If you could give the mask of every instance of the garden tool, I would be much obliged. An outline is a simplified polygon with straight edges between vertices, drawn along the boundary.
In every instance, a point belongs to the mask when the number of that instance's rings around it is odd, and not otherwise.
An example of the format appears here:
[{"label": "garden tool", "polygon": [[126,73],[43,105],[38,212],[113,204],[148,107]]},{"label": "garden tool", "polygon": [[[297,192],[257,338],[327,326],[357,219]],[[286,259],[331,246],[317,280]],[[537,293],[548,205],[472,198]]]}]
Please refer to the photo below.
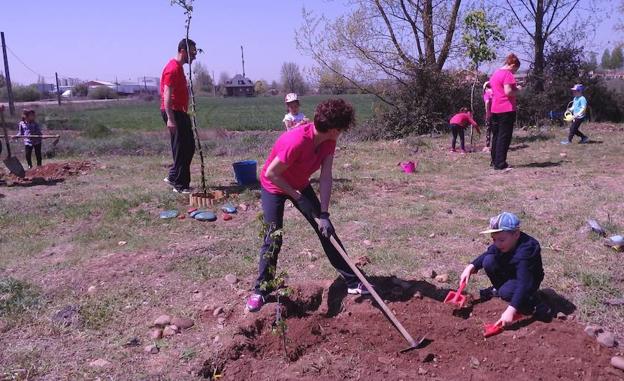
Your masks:
[{"label": "garden tool", "polygon": [[52,135],[48,135],[45,134],[41,135],[11,135],[10,137],[15,139],[20,138],[33,138],[50,139],[54,139],[53,143],[52,141],[52,146],[55,147],[58,143],[60,139],[60,135],[56,134]]},{"label": "garden tool", "polygon": [[462,295],[463,290],[466,286],[466,282],[461,282],[457,291],[449,291],[449,292],[444,300],[444,303],[449,304],[454,304],[458,306],[459,308],[463,308],[466,302],[466,296]]},{"label": "garden tool", "polygon": [[[484,337],[486,338],[497,335],[503,332],[504,330],[504,326],[500,323],[485,323],[484,326]],[[526,316],[525,315],[518,313],[514,314],[514,315],[512,323],[522,319]]]},{"label": "garden tool", "polygon": [[[344,249],[337,241],[334,234],[329,238],[332,244],[352,270],[359,280],[367,289],[381,308],[385,315],[393,324],[409,344],[407,348],[400,350],[400,353],[404,353],[418,348],[426,341],[425,336],[416,341],[407,331],[377,293],[361,272],[355,265]],[[315,218],[317,224],[320,224],[320,219]]]},{"label": "garden tool", "polygon": [[13,174],[20,178],[25,178],[25,171],[19,160],[15,157],[12,156],[9,143],[9,139],[8,134],[5,123],[4,116],[4,107],[0,107],[0,123],[2,125],[7,152],[7,158],[3,161],[5,165],[9,170]]}]

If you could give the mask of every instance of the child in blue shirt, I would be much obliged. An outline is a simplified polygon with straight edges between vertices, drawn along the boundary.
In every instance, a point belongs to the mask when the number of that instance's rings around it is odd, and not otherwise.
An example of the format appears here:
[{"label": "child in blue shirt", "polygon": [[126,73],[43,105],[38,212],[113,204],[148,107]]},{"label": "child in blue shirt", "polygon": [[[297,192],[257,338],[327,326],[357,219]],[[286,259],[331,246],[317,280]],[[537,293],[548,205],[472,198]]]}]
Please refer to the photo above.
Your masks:
[{"label": "child in blue shirt", "polygon": [[551,313],[546,305],[540,302],[537,292],[544,277],[540,245],[537,240],[520,230],[520,220],[513,213],[504,212],[490,219],[490,227],[480,234],[491,234],[493,243],[485,252],[470,263],[461,274],[460,281],[467,284],[470,276],[483,268],[493,286],[480,291],[481,299],[487,299],[497,296],[509,303],[507,307],[496,324],[504,326],[510,324],[522,315],[532,315],[538,320],[546,320],[550,318]]},{"label": "child in blue shirt", "polygon": [[581,137],[580,144],[585,144],[589,142],[589,138],[580,131],[580,127],[586,117],[587,105],[587,100],[582,94],[584,87],[582,84],[576,84],[571,89],[573,93],[574,97],[572,102],[573,104],[569,111],[572,112],[574,118],[571,124],[567,141],[563,141],[562,144],[567,144],[571,143],[575,135]]}]

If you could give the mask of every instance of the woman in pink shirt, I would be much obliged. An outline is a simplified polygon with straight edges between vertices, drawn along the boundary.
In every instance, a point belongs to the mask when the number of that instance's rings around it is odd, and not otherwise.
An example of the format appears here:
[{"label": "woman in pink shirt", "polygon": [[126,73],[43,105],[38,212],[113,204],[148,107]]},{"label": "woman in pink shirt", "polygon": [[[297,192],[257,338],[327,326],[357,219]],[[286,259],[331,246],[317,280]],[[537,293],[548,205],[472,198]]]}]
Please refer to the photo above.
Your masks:
[{"label": "woman in pink shirt", "polygon": [[459,112],[452,117],[449,122],[449,126],[451,129],[452,135],[451,148],[451,152],[456,152],[456,142],[458,135],[460,138],[460,153],[465,155],[465,138],[464,129],[470,125],[474,126],[480,134],[479,127],[472,117],[470,112],[467,107],[462,107]]},{"label": "woman in pink shirt", "polygon": [[[359,283],[356,276],[329,240],[332,235],[340,243],[329,218],[328,211],[332,186],[332,167],[336,141],[342,132],[354,125],[354,108],[342,99],[330,99],[320,103],[316,108],[313,123],[304,124],[281,135],[275,143],[262,169],[260,179],[262,188],[261,197],[265,229],[263,245],[260,250],[259,269],[254,292],[247,301],[246,308],[252,312],[259,311],[265,302],[265,297],[273,291],[275,287],[272,283],[275,278],[278,255],[282,244],[281,230],[283,226],[284,207],[286,200],[290,200],[308,221],[318,235],[326,255],[334,267],[344,279],[349,294],[369,294],[368,290]],[[320,168],[320,202],[317,197],[308,178]],[[320,224],[316,223],[315,218],[320,219]]]},{"label": "woman in pink shirt", "polygon": [[504,66],[494,72],[489,81],[493,95],[491,108],[492,120],[491,165],[497,170],[502,170],[508,168],[507,157],[508,150],[512,139],[513,129],[516,117],[516,94],[519,88],[516,84],[514,75],[520,67],[520,62],[517,56],[513,53],[507,56]]}]

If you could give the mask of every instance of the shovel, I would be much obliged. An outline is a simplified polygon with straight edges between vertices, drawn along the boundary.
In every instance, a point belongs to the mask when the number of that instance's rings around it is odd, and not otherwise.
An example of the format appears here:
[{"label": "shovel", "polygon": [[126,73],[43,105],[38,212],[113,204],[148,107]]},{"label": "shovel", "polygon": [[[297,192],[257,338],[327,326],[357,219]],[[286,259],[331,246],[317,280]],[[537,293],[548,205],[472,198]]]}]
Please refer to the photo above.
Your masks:
[{"label": "shovel", "polygon": [[449,291],[449,292],[444,300],[444,303],[457,305],[459,308],[463,308],[466,302],[466,296],[462,295],[462,293],[466,285],[466,282],[461,282],[457,291]]},{"label": "shovel", "polygon": [[56,146],[58,143],[60,139],[60,135],[58,134],[44,134],[42,135],[12,135],[9,137],[14,138],[33,138],[50,139],[54,139],[53,143],[52,141],[52,146]]},{"label": "shovel", "polygon": [[13,174],[20,178],[25,178],[25,171],[23,167],[17,158],[12,156],[11,153],[8,134],[5,123],[4,116],[4,109],[3,105],[0,109],[0,123],[3,129],[5,142],[7,150],[7,158],[3,161],[5,165],[9,170]]},{"label": "shovel", "polygon": [[[409,344],[407,348],[400,350],[400,353],[404,353],[420,347],[425,342],[426,338],[425,335],[417,341],[411,336],[384,302],[364,276],[356,266],[341,245],[335,239],[334,235],[332,235],[329,240],[355,274],[359,280],[367,289],[381,308],[384,313],[402,335]],[[319,219],[315,218],[317,224],[321,223]]]}]

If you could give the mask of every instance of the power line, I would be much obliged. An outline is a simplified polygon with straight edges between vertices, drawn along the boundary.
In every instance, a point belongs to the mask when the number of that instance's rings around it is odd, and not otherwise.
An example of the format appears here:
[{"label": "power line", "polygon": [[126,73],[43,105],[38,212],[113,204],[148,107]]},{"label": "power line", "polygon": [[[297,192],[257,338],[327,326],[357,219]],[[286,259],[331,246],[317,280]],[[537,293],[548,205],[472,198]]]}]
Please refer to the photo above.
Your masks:
[{"label": "power line", "polygon": [[37,72],[29,66],[14,53],[8,45],[7,44],[7,48],[8,50],[14,58],[15,58],[27,69],[33,73],[40,77],[46,78],[47,77],[53,77],[51,76],[45,76]]}]

